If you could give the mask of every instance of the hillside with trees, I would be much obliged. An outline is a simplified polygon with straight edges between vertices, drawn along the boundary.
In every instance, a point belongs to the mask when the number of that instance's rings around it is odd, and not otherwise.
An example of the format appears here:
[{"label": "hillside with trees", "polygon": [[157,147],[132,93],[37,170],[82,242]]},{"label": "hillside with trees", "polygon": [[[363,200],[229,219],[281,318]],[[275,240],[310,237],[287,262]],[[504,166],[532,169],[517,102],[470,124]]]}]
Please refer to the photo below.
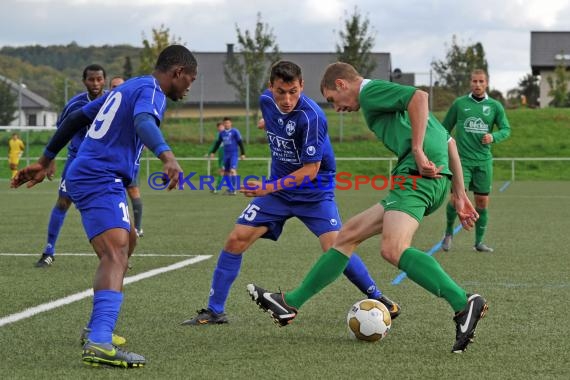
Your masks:
[{"label": "hillside with trees", "polygon": [[83,68],[92,63],[101,64],[107,72],[108,77],[119,75],[127,78],[138,74],[136,70],[139,64],[141,48],[125,45],[109,46],[111,45],[82,47],[74,42],[67,45],[58,45],[42,46],[38,45],[18,47],[11,47],[7,46],[0,48],[0,74],[17,82],[21,80],[28,88],[52,102],[57,110],[61,109],[65,101],[66,86],[68,98],[83,90],[81,83]]}]

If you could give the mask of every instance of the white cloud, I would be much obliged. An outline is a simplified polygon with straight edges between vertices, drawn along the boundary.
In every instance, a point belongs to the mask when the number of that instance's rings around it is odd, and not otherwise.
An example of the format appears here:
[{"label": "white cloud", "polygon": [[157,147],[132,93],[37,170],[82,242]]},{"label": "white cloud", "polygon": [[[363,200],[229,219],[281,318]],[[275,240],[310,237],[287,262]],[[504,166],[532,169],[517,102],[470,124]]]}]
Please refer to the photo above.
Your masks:
[{"label": "white cloud", "polygon": [[443,60],[454,33],[462,43],[481,42],[486,50],[492,83],[503,91],[516,86],[521,76],[530,71],[530,30],[570,30],[570,0],[481,0],[474,2],[447,0],[298,0],[277,1],[257,0],[4,0],[0,21],[0,46],[67,44],[74,41],[83,46],[126,43],[141,47],[142,33],[149,34],[162,23],[194,51],[224,51],[226,43],[236,43],[236,24],[242,31],[255,29],[256,14],[261,12],[262,20],[273,30],[281,51],[334,51],[342,21],[357,6],[362,15],[367,17],[376,35],[375,51],[391,52],[392,64],[406,72],[429,72],[431,60]]},{"label": "white cloud", "polygon": [[[517,6],[523,16],[520,24],[529,23],[544,28],[550,28],[555,27],[564,20],[559,19],[560,12],[564,9],[569,7],[569,2],[566,0],[551,0],[547,1],[541,0],[516,0]],[[566,28],[568,28],[568,20],[566,20]]]},{"label": "white cloud", "polygon": [[[306,0],[301,7],[301,8],[296,15],[302,17],[304,21],[311,23],[318,23],[323,24],[329,23],[336,24],[341,18],[346,8],[346,3],[339,0],[329,0],[325,1],[319,0]],[[295,14],[298,11],[294,11]]]}]

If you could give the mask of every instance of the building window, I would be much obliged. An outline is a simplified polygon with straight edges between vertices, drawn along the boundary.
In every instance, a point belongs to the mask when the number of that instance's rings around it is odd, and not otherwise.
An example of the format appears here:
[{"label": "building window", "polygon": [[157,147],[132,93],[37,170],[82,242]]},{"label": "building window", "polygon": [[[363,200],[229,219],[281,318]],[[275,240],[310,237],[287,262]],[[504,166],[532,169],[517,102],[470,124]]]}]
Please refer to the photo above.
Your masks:
[{"label": "building window", "polygon": [[30,126],[37,126],[37,115],[35,114],[28,114],[27,117],[27,125]]}]

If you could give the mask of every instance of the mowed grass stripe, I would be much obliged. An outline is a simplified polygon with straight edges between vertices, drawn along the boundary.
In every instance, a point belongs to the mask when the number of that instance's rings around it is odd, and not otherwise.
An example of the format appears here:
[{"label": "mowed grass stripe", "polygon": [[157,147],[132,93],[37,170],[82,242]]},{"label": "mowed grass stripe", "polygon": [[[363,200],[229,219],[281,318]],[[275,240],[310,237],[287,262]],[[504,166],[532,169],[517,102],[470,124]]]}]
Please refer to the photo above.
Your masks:
[{"label": "mowed grass stripe", "polygon": [[[21,312],[9,315],[0,319],[0,327],[25,319],[29,318],[40,313],[48,311],[66,305],[73,303],[93,295],[93,289],[89,289],[57,300],[45,303],[25,310]],[[179,269],[211,258],[211,255],[198,255],[198,256],[164,267],[158,268],[132,276],[126,277],[124,280],[124,285],[133,283],[171,271]]]}]

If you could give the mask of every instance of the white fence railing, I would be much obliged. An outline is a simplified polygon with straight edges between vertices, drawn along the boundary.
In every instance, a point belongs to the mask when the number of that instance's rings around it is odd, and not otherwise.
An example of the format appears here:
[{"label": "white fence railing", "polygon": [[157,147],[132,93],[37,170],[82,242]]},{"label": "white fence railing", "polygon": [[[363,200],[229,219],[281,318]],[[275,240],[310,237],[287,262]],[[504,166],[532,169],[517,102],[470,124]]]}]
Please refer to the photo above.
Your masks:
[{"label": "white fence railing", "polygon": [[[539,162],[543,161],[558,162],[570,161],[570,157],[505,157],[503,158],[494,158],[494,161],[510,162],[511,173],[510,176],[510,180],[514,182],[516,178],[516,162]],[[381,161],[388,162],[388,174],[392,171],[394,163],[397,161],[397,157],[336,157],[336,161]],[[204,157],[184,157],[176,159],[180,161],[204,161],[206,166],[206,172],[208,176],[212,173],[212,163],[216,164],[217,160]],[[248,157],[246,161],[265,161],[267,164],[267,176],[270,176],[271,162],[271,158],[267,157]],[[150,173],[150,160],[159,160],[153,157],[145,157],[145,161],[146,172],[147,178]]]},{"label": "white fence railing", "polygon": [[[570,157],[504,157],[502,158],[494,158],[494,161],[506,162],[510,162],[510,180],[515,182],[516,176],[516,162],[561,162],[570,161]],[[379,161],[388,162],[388,173],[392,171],[393,166],[397,159],[396,157],[336,157],[336,161],[371,161],[369,162]],[[211,166],[217,164],[217,159],[210,159],[206,157],[176,157],[179,162],[190,161],[200,161],[204,162],[206,173],[209,176],[216,167]],[[148,155],[141,158],[141,165],[144,170],[140,173],[148,177],[151,172],[150,165],[150,161],[158,161],[157,158]],[[271,162],[271,158],[267,157],[247,157],[246,161],[259,161],[266,162],[267,176],[270,176]],[[28,165],[39,157],[31,157],[23,156],[20,163]],[[7,161],[7,157],[0,157],[0,161]],[[65,157],[58,157],[57,160],[65,160]]]}]

